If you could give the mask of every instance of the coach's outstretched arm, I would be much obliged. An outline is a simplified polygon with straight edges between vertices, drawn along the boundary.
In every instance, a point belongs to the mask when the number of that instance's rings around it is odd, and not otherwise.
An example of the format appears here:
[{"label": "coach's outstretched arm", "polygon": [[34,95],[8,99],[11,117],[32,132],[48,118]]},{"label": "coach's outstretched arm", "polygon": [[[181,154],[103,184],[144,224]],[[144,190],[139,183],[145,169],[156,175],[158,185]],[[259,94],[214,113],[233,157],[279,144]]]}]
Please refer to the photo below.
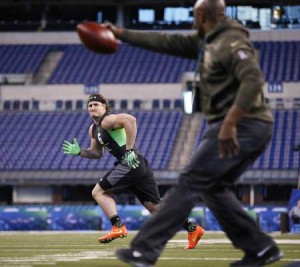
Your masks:
[{"label": "coach's outstretched arm", "polygon": [[153,32],[137,30],[130,30],[125,28],[119,27],[111,23],[105,23],[108,29],[110,29],[116,38],[131,45],[148,50],[154,51],[155,52],[162,53],[185,58],[193,59],[197,58],[199,45],[203,38],[203,36],[200,36],[197,32],[193,32],[189,34],[166,33],[158,32]]}]

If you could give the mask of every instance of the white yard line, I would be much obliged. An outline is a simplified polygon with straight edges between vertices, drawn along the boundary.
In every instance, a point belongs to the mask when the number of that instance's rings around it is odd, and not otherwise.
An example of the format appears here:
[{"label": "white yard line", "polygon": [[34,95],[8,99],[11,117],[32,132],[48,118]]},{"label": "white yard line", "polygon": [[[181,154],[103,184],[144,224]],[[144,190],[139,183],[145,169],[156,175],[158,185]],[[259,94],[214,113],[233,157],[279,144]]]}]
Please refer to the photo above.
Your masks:
[{"label": "white yard line", "polygon": [[1,266],[3,266],[3,264],[12,263],[14,264],[19,263],[23,263],[29,264],[27,263],[42,264],[54,264],[57,262],[77,262],[81,260],[88,259],[116,259],[116,257],[112,257],[114,254],[114,252],[92,251],[80,251],[82,252],[77,252],[53,254],[49,255],[37,255],[26,257],[9,257],[1,258],[0,261]]},{"label": "white yard line", "polygon": [[[241,259],[239,258],[206,258],[188,257],[181,257],[183,258],[175,257],[160,257],[159,260],[174,260],[191,261],[235,261]],[[300,261],[300,257],[299,259],[284,259],[284,258],[279,261],[282,261],[295,262]]]},{"label": "white yard line", "polygon": [[[200,243],[205,244],[230,244],[231,242],[227,239],[223,238],[225,239],[201,239]],[[292,239],[275,239],[276,243],[281,244],[300,244],[300,240]],[[187,240],[170,240],[169,243],[187,243]]]}]

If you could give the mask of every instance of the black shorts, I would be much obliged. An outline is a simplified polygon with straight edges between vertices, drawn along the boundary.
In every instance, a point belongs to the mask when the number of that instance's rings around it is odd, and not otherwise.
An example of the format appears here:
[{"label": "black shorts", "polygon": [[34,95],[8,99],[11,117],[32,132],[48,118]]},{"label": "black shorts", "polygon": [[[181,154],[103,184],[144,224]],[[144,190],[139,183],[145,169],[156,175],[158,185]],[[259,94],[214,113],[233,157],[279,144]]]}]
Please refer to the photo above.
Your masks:
[{"label": "black shorts", "polygon": [[150,167],[148,161],[142,156],[140,155],[138,156],[140,163],[139,167],[135,169],[131,169],[126,165],[125,165],[120,162],[116,163],[115,167],[108,172],[100,179],[98,183],[101,188],[108,193],[132,192],[139,200],[142,204],[146,201],[149,201],[157,205],[160,201],[160,197],[157,185]]}]

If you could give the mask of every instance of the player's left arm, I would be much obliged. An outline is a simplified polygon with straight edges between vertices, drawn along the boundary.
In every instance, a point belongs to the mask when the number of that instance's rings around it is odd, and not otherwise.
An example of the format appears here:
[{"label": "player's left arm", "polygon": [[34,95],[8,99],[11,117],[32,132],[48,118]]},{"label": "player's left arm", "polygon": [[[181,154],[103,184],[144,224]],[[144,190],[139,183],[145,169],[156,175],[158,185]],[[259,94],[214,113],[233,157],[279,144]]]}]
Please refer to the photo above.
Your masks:
[{"label": "player's left arm", "polygon": [[129,114],[123,113],[119,113],[121,114],[112,114],[108,116],[105,117],[101,124],[102,127],[107,130],[117,129],[124,128],[124,129],[126,133],[126,150],[129,150],[133,148],[136,140],[137,130],[136,118],[133,116]]}]

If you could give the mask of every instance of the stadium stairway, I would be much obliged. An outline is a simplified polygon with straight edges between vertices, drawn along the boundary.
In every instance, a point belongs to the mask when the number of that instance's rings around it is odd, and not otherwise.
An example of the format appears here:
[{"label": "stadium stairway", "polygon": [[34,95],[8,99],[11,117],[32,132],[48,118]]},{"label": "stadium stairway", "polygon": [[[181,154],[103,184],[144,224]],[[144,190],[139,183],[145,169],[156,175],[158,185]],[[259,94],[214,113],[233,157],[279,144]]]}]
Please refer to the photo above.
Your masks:
[{"label": "stadium stairway", "polygon": [[190,159],[193,152],[194,146],[194,141],[198,133],[201,128],[200,126],[203,120],[202,114],[198,113],[193,115],[183,115],[183,119],[176,138],[175,145],[173,152],[168,165],[168,170],[182,170],[188,163]]},{"label": "stadium stairway", "polygon": [[51,51],[49,52],[48,52],[37,71],[37,72],[34,76],[32,82],[32,84],[47,84],[48,80],[50,77],[52,73],[58,65],[63,56],[63,52],[61,51]]}]

